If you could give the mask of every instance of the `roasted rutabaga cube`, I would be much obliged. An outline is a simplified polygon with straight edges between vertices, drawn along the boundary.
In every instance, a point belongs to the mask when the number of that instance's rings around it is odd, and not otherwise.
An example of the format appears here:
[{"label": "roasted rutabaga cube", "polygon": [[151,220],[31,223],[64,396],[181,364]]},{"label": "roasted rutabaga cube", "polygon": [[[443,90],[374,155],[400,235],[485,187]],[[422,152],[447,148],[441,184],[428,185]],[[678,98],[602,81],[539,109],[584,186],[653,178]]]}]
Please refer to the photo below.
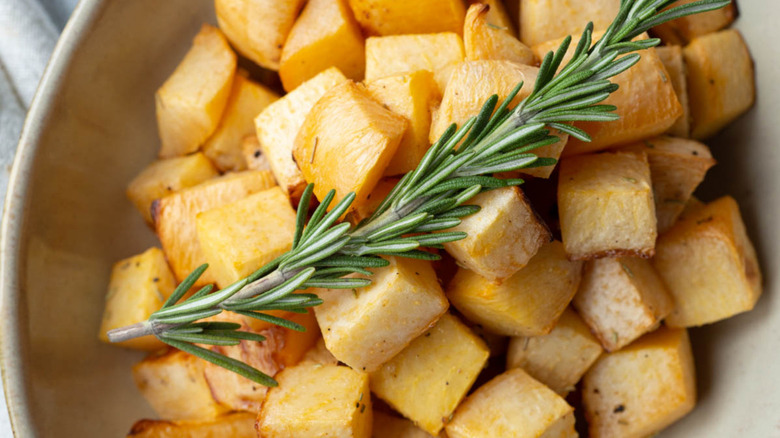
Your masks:
[{"label": "roasted rutabaga cube", "polygon": [[691,137],[701,139],[712,136],[749,109],[755,101],[755,83],[753,62],[749,51],[740,33],[736,30],[731,29],[695,38],[683,51],[688,70],[688,86],[691,109],[692,125]]},{"label": "roasted rutabaga cube", "polygon": [[249,413],[232,413],[212,420],[202,421],[178,421],[174,422],[162,420],[140,420],[134,424],[127,438],[215,438],[219,437],[242,438],[256,438],[255,421],[256,415]]},{"label": "roasted rutabaga cube", "polygon": [[587,262],[579,290],[573,301],[574,306],[607,351],[615,351],[627,345],[645,333],[654,330],[672,310],[674,304],[662,281],[648,260],[626,257],[624,258],[604,258]]},{"label": "roasted rutabaga cube", "polygon": [[374,410],[373,417],[372,438],[434,438],[433,436],[416,426],[409,420],[385,413],[381,411]]},{"label": "roasted rutabaga cube", "polygon": [[363,80],[365,65],[365,55],[364,38],[358,25],[346,0],[309,0],[292,29],[284,45],[279,72],[280,77],[285,90],[290,91],[330,67],[336,67],[349,78],[355,80]]},{"label": "roasted rutabaga cube", "polygon": [[449,305],[429,262],[402,258],[390,258],[390,266],[376,269],[369,286],[352,291],[339,289],[317,291],[319,295],[325,302],[315,308],[315,313],[328,350],[338,359],[357,370],[372,372],[399,353],[416,338],[434,325],[441,315],[445,313]]},{"label": "roasted rutabaga cube", "polygon": [[265,170],[272,171],[267,157],[263,154],[262,149],[256,135],[252,134],[244,138],[241,143],[242,152],[247,168],[251,170]]},{"label": "roasted rutabaga cube", "polygon": [[564,395],[573,390],[575,385],[602,353],[602,348],[599,342],[591,333],[589,328],[573,310],[567,308],[561,316],[553,330],[547,335],[528,337],[513,337],[510,341],[507,354],[507,369],[522,368],[534,378],[559,394]]},{"label": "roasted rutabaga cube", "polygon": [[226,412],[227,408],[221,405],[212,397],[211,390],[204,376],[204,367],[207,362],[187,353],[173,349],[169,349],[150,356],[137,364],[133,368],[133,377],[138,388],[147,401],[161,418],[172,420],[196,420],[201,421],[213,419]]},{"label": "roasted rutabaga cube", "polygon": [[656,53],[663,64],[679,101],[683,109],[683,113],[667,132],[667,134],[686,138],[690,136],[690,106],[687,87],[687,68],[683,56],[682,47],[678,46],[665,46],[655,48]]},{"label": "roasted rutabaga cube", "polygon": [[562,238],[569,258],[580,260],[619,255],[634,255],[648,258],[653,256],[657,233],[654,201],[649,166],[646,154],[642,152],[617,152],[573,157],[562,160],[560,167],[558,194],[558,201]]},{"label": "roasted rutabaga cube", "polygon": [[279,184],[293,199],[297,199],[304,190],[306,183],[298,167],[293,158],[293,151],[296,137],[308,114],[317,101],[329,90],[348,79],[335,67],[324,71],[270,105],[258,115],[255,121],[257,137],[263,153],[267,158],[274,175]]},{"label": "roasted rutabaga cube", "polygon": [[446,243],[445,248],[461,265],[492,281],[498,281],[509,277],[525,266],[542,246],[551,239],[551,235],[545,224],[540,219],[521,190],[515,187],[507,187],[481,193],[467,203],[481,207],[480,211],[470,216],[463,218],[461,224],[455,227],[451,231],[467,232],[467,238],[458,241]]},{"label": "roasted rutabaga cube", "polygon": [[762,289],[762,277],[754,248],[747,235],[736,201],[730,197],[724,197],[684,215],[672,228],[659,238],[654,265],[667,286],[676,304],[673,311],[666,321],[668,325],[675,327],[696,326],[714,322],[752,309],[760,296]]},{"label": "roasted rutabaga cube", "polygon": [[131,181],[126,192],[127,196],[141,213],[149,224],[152,224],[151,208],[153,201],[185,188],[194,186],[214,177],[218,176],[218,172],[207,158],[201,152],[185,156],[155,161],[149,165]]},{"label": "roasted rutabaga cube", "polygon": [[483,438],[504,437],[527,438],[548,437],[573,438],[578,436],[573,427],[575,422],[573,408],[567,404],[565,400],[541,383],[535,380],[519,367],[507,371],[488,382],[471,395],[459,406],[450,422],[445,426],[448,438]]},{"label": "roasted rutabaga cube", "polygon": [[370,385],[373,392],[418,426],[433,435],[437,435],[468,391],[487,362],[489,351],[483,341],[454,316],[445,313],[433,328],[413,341],[410,345],[375,372],[370,374]]},{"label": "roasted rutabaga cube", "polygon": [[314,193],[321,201],[332,188],[337,192],[333,205],[354,191],[357,198],[349,208],[353,209],[364,202],[384,173],[394,155],[409,125],[405,118],[392,112],[373,99],[363,85],[348,81],[331,89],[317,103],[308,115],[295,141],[293,155],[306,181],[314,184]]},{"label": "roasted rutabaga cube", "polygon": [[[504,3],[509,3],[502,0],[468,0],[471,5],[479,3],[489,6],[489,9],[485,15],[487,22],[494,26],[497,26],[505,29],[512,35],[517,36],[515,20],[509,16],[514,14],[508,10],[508,4],[506,8]],[[516,2],[518,0],[511,0]]]},{"label": "roasted rutabaga cube", "polygon": [[235,202],[200,213],[196,220],[197,238],[213,277],[221,289],[244,277],[291,249],[295,226],[296,214],[284,192],[277,186],[251,195]]},{"label": "roasted rutabaga cube", "polygon": [[464,58],[464,51],[462,38],[458,34],[450,32],[413,35],[401,35],[381,37],[371,37],[366,40],[366,66],[365,77],[367,81],[422,70],[427,70],[433,73],[440,90],[444,90],[453,70]]},{"label": "roasted rutabaga cube", "polygon": [[306,0],[215,0],[215,6],[218,24],[238,52],[259,65],[270,70],[278,70],[282,52],[283,45],[303,5]]},{"label": "roasted rutabaga cube", "polygon": [[494,282],[471,271],[461,268],[449,285],[447,295],[453,305],[468,319],[496,333],[515,336],[536,336],[549,333],[576,293],[581,277],[582,263],[568,260],[560,242],[555,241],[543,246],[525,267],[512,276],[499,283]]},{"label": "roasted rutabaga cube", "polygon": [[278,95],[266,87],[247,78],[240,70],[235,76],[228,102],[221,120],[217,129],[211,137],[204,143],[202,148],[205,155],[222,171],[238,171],[247,169],[242,150],[242,140],[247,136],[255,133],[254,118],[267,106],[278,99]]},{"label": "roasted rutabaga cube", "polygon": [[368,82],[366,86],[371,97],[395,113],[404,117],[408,123],[408,127],[395,154],[391,160],[385,171],[385,175],[400,175],[414,170],[429,148],[428,135],[431,125],[432,111],[441,101],[440,93],[432,73],[426,70],[420,70],[415,72],[401,75],[392,76]]},{"label": "roasted rutabaga cube", "polygon": [[[700,36],[717,31],[729,26],[735,19],[737,15],[737,11],[736,2],[732,2],[726,6],[713,11],[686,16],[657,26],[653,28],[652,33],[662,39],[666,45],[684,45],[694,38]],[[686,4],[692,3],[697,0],[680,0],[671,4],[667,9],[677,7]]]},{"label": "roasted rutabaga cube", "polygon": [[581,35],[587,21],[592,21],[596,31],[604,31],[616,17],[620,7],[621,0],[520,0],[520,38],[524,43],[532,46],[540,43],[573,35],[575,39]]},{"label": "roasted rutabaga cube", "polygon": [[155,96],[157,120],[161,142],[160,156],[164,158],[188,154],[197,150],[201,145],[216,129],[228,99],[236,69],[236,56],[219,30],[209,25],[204,25],[193,41],[193,45],[172,74],[157,91]]},{"label": "roasted rutabaga cube", "polygon": [[348,0],[358,21],[368,35],[423,34],[441,32],[461,32],[465,13],[465,7],[462,0]]},{"label": "roasted rutabaga cube", "polygon": [[[570,138],[563,155],[572,155],[601,150],[609,147],[627,144],[664,133],[683,115],[683,108],[679,101],[671,80],[663,64],[653,49],[637,52],[641,57],[640,61],[630,69],[614,77],[610,80],[619,85],[619,89],[610,95],[602,104],[617,106],[616,114],[620,116],[620,120],[608,122],[575,122],[576,126],[586,131],[592,138],[591,143]],[[532,47],[537,57],[542,59],[548,51],[557,50],[562,40],[555,40]],[[574,51],[579,39],[575,38],[565,58],[567,61]],[[645,39],[647,35],[642,35],[637,39]],[[595,34],[594,41],[601,35]]]},{"label": "roasted rutabaga cube", "polygon": [[270,390],[257,420],[257,429],[259,436],[266,438],[298,438],[323,437],[370,438],[372,426],[372,409],[368,375],[344,366],[338,366],[304,363],[287,369],[276,375],[279,386]]},{"label": "roasted rutabaga cube", "polygon": [[513,35],[511,27],[501,26],[490,21],[490,12],[494,8],[485,4],[475,4],[469,7],[466,17],[464,28],[464,46],[467,60],[485,60],[489,59],[513,61],[521,64],[532,65],[536,60],[534,53],[530,48],[521,42]]},{"label": "roasted rutabaga cube", "polygon": [[693,140],[663,136],[621,148],[624,151],[646,152],[650,168],[656,212],[658,234],[663,233],[673,225],[682,211],[696,188],[703,180],[707,171],[716,163],[706,145]]},{"label": "roasted rutabaga cube", "polygon": [[[162,251],[158,248],[151,248],[142,254],[122,260],[116,263],[113,268],[106,298],[106,303],[98,336],[101,341],[108,342],[107,331],[144,321],[154,312],[158,310],[173,291],[176,286],[176,282],[169,268]],[[162,343],[152,335],[121,342],[120,346],[151,351],[163,347]]]},{"label": "roasted rutabaga cube", "polygon": [[[272,175],[266,171],[245,171],[225,175],[175,193],[153,202],[152,214],[158,236],[162,244],[166,257],[177,280],[181,281],[195,269],[207,261],[198,241],[196,232],[196,218],[199,213],[236,201],[256,192],[275,186]],[[216,280],[211,270],[206,270],[195,286],[200,286],[212,283]]]},{"label": "roasted rutabaga cube", "polygon": [[650,436],[678,420],[692,410],[696,401],[695,373],[690,343],[686,329],[663,328],[647,335],[620,351],[603,355],[585,375],[582,390],[585,413],[589,426],[590,436],[594,438],[638,438]]}]

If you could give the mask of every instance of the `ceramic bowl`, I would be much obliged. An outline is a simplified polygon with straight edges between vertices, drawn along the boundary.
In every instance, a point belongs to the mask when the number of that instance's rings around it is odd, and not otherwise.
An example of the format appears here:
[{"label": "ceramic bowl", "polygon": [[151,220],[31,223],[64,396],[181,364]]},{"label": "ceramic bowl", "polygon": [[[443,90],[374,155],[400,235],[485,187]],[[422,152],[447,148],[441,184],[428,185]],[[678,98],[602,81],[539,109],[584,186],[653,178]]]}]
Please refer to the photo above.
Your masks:
[{"label": "ceramic bowl", "polygon": [[[129,1],[83,0],[63,33],[29,113],[13,169],[2,228],[2,374],[12,422],[17,437],[122,437],[136,419],[154,416],[134,386],[129,367],[143,355],[101,344],[96,337],[111,263],[155,245],[155,238],[123,194],[127,182],[156,155],[159,144],[155,122],[153,95],[187,49],[201,22],[214,22],[213,2],[206,0],[137,0]],[[694,412],[661,435],[665,437],[780,437],[780,291],[775,274],[780,264],[780,148],[776,147],[780,132],[780,74],[776,68],[780,51],[770,38],[777,33],[780,4],[773,0],[743,0],[737,26],[745,35],[756,61],[759,96],[756,107],[709,144],[720,164],[711,171],[699,195],[706,200],[727,193],[738,199],[765,274],[765,292],[754,311],[714,325],[692,330],[700,400]]]}]

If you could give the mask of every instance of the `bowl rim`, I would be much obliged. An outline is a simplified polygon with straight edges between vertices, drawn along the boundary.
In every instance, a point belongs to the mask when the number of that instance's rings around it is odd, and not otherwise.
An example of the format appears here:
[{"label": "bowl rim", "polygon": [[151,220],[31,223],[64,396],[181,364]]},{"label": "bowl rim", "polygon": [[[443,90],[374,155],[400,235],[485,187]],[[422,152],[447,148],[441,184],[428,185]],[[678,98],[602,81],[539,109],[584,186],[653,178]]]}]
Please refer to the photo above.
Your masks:
[{"label": "bowl rim", "polygon": [[24,122],[9,178],[0,231],[0,334],[0,371],[13,436],[35,437],[40,435],[31,415],[29,395],[28,373],[24,366],[28,348],[27,311],[23,273],[25,262],[25,232],[28,216],[28,205],[27,196],[30,191],[32,171],[44,128],[54,115],[51,103],[61,91],[67,79],[74,55],[90,35],[90,31],[101,16],[107,5],[108,0],[80,0],[58,40],[42,76]]}]

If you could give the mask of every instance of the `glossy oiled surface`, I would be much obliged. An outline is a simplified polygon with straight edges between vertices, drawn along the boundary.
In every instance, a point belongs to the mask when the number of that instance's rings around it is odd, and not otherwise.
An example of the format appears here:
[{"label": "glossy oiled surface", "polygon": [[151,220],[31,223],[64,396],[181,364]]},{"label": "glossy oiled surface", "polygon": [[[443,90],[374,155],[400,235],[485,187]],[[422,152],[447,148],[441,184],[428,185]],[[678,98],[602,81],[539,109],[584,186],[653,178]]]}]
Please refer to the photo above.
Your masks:
[{"label": "glossy oiled surface", "polygon": [[[134,387],[129,368],[142,355],[99,344],[96,334],[111,264],[116,260],[141,252],[154,243],[153,236],[124,194],[125,184],[156,155],[159,145],[155,123],[153,93],[174,67],[203,21],[214,22],[212,1],[175,0],[83,1],[63,37],[29,116],[13,174],[3,229],[2,254],[2,364],[5,387],[17,436],[74,437],[123,436],[136,418],[153,415]],[[780,88],[777,84],[778,47],[765,41],[775,33],[780,6],[775,0],[742,1],[739,23],[757,61],[759,99],[755,109],[710,144],[720,164],[712,170],[700,195],[706,200],[727,192],[738,199],[765,272],[766,291],[753,312],[692,332],[701,401],[694,412],[661,436],[666,437],[780,437],[780,291],[775,274],[780,266],[780,232],[775,222],[780,212],[780,154],[775,144],[780,135],[777,116],[780,111]]]}]

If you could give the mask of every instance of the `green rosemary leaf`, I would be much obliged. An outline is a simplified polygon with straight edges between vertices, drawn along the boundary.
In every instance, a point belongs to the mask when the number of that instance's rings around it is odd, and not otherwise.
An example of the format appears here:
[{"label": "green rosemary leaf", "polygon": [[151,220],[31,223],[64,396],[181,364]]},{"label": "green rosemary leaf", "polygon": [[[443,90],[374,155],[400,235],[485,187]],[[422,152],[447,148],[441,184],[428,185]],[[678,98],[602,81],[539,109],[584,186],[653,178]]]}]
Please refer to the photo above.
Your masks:
[{"label": "green rosemary leaf", "polygon": [[154,321],[159,323],[172,324],[187,324],[199,320],[215,316],[221,313],[221,309],[207,309],[205,310],[188,312],[164,317],[149,318],[150,321]]},{"label": "green rosemary leaf", "polygon": [[173,331],[169,331],[162,335],[161,335],[164,339],[185,342],[221,346],[232,346],[237,345],[241,342],[237,339],[215,334],[199,333],[182,333]]},{"label": "green rosemary leaf", "polygon": [[400,257],[416,259],[430,261],[436,261],[442,258],[437,254],[425,251],[417,250],[412,250],[406,252],[395,254],[396,256]]},{"label": "green rosemary leaf", "polygon": [[461,224],[461,220],[456,218],[447,218],[439,219],[437,218],[415,228],[411,233],[419,233],[432,232],[439,231],[452,228]]},{"label": "green rosemary leaf", "polygon": [[659,13],[635,29],[632,34],[628,35],[629,38],[635,37],[660,24],[669,21],[686,16],[710,11],[722,8],[728,5],[732,1],[728,0],[704,0],[687,4]]},{"label": "green rosemary leaf", "polygon": [[330,277],[336,275],[341,276],[351,274],[359,274],[368,276],[373,275],[373,272],[368,270],[357,267],[336,267],[330,268],[318,269],[312,277],[314,279],[325,277]]},{"label": "green rosemary leaf", "polygon": [[409,238],[416,240],[420,246],[425,246],[425,247],[433,245],[447,243],[463,239],[467,237],[467,234],[464,232],[443,232],[441,233],[434,233],[430,234],[411,237]]},{"label": "green rosemary leaf", "polygon": [[205,330],[203,328],[194,326],[194,325],[187,325],[174,328],[167,331],[167,333],[182,334],[192,334],[201,333]]},{"label": "green rosemary leaf", "polygon": [[354,192],[349,192],[342,200],[337,203],[335,207],[320,220],[316,225],[312,226],[310,225],[307,231],[312,228],[312,231],[304,236],[301,241],[302,245],[322,238],[322,234],[344,214],[353,202],[356,196]]},{"label": "green rosemary leaf", "polygon": [[485,131],[485,127],[488,125],[498,102],[498,95],[494,94],[487,99],[476,118],[467,138],[466,138],[461,146],[463,148],[467,148]]},{"label": "green rosemary leaf", "polygon": [[156,312],[151,315],[150,319],[159,319],[168,316],[180,315],[198,311],[207,310],[228,299],[248,283],[246,278],[235,282],[226,288],[216,293],[202,297],[196,300],[185,302]]},{"label": "green rosemary leaf", "polygon": [[305,225],[308,213],[314,186],[313,184],[308,184],[301,195],[296,216],[296,224],[294,237],[292,247],[294,249],[298,247]]},{"label": "green rosemary leaf", "polygon": [[317,261],[328,257],[340,251],[345,246],[350,243],[350,236],[343,236],[319,252],[313,253],[302,259],[296,261],[284,267],[288,269],[293,270],[308,266]]},{"label": "green rosemary leaf", "polygon": [[557,164],[558,160],[554,158],[550,158],[540,157],[535,161],[529,165],[526,166],[526,168],[533,168],[551,166]]},{"label": "green rosemary leaf", "polygon": [[200,328],[204,330],[237,330],[241,328],[241,324],[236,323],[216,321],[217,322],[207,322],[195,323],[188,325],[191,327],[195,327]]},{"label": "green rosemary leaf", "polygon": [[208,267],[208,264],[203,264],[197,268],[191,273],[177,286],[169,297],[162,306],[162,309],[168,308],[178,302],[189,290],[202,275]]},{"label": "green rosemary leaf", "polygon": [[333,278],[329,279],[309,279],[303,286],[310,288],[342,289],[362,288],[371,284],[371,280],[359,278]]},{"label": "green rosemary leaf", "polygon": [[255,333],[242,331],[232,330],[215,330],[207,332],[214,336],[223,337],[236,340],[244,340],[258,342],[262,342],[267,339],[263,336]]},{"label": "green rosemary leaf", "polygon": [[410,231],[427,220],[431,216],[427,213],[421,212],[399,220],[376,230],[366,236],[366,240],[381,240],[390,237],[398,236]]},{"label": "green rosemary leaf", "polygon": [[210,284],[203,287],[186,300],[187,301],[188,301],[196,300],[210,293],[214,288],[214,284]]},{"label": "green rosemary leaf", "polygon": [[333,227],[326,231],[324,229],[321,233],[314,232],[311,236],[316,237],[311,243],[299,251],[294,251],[292,256],[285,260],[281,267],[283,268],[320,251],[337,241],[343,238],[345,234],[352,226],[348,223],[342,223]]},{"label": "green rosemary leaf", "polygon": [[363,254],[372,254],[391,255],[416,249],[421,245],[415,241],[411,241],[403,239],[399,239],[395,240],[390,240],[378,243],[364,244],[358,249],[358,253]]},{"label": "green rosemary leaf", "polygon": [[597,80],[606,79],[617,75],[625,71],[635,65],[640,59],[640,55],[633,53],[625,56],[615,62],[610,66],[600,71],[591,77],[592,80]]},{"label": "green rosemary leaf", "polygon": [[[455,199],[455,204],[460,205],[466,202],[481,192],[483,186],[479,185],[475,185],[470,188],[465,190],[458,195]],[[440,218],[443,215],[439,215]],[[485,172],[488,173],[493,173],[491,172]]]},{"label": "green rosemary leaf", "polygon": [[328,209],[336,194],[335,190],[330,190],[323,199],[320,204],[315,210],[308,222],[308,226],[303,232],[301,239],[304,239],[309,236],[314,229],[319,224],[321,220],[326,214]]},{"label": "green rosemary leaf", "polygon": [[262,294],[250,299],[240,300],[233,302],[224,302],[220,305],[226,310],[234,311],[239,310],[246,310],[258,306],[269,303],[286,296],[290,294],[300,287],[312,276],[316,269],[313,267],[309,267],[298,273],[288,280]]},{"label": "green rosemary leaf", "polygon": [[338,256],[332,256],[314,263],[310,266],[317,267],[334,267],[349,266],[367,268],[367,267],[374,268],[379,268],[389,266],[390,262],[379,257],[367,256],[340,255]]},{"label": "green rosemary leaf", "polygon": [[549,126],[573,137],[579,140],[586,142],[590,142],[591,140],[590,136],[584,131],[580,129],[568,124],[556,123],[550,123]]},{"label": "green rosemary leaf", "polygon": [[240,311],[235,311],[235,313],[263,321],[286,328],[296,331],[304,332],[306,328],[301,325],[288,320],[260,312],[248,311],[238,310]]},{"label": "green rosemary leaf", "polygon": [[448,212],[437,215],[437,218],[441,219],[448,218],[460,218],[474,214],[480,211],[481,207],[477,205],[463,205],[452,209]]},{"label": "green rosemary leaf", "polygon": [[437,215],[443,212],[451,209],[455,205],[455,199],[448,197],[448,193],[441,193],[440,197],[436,197],[432,199],[423,205],[417,210],[428,213],[432,215]]},{"label": "green rosemary leaf", "polygon": [[452,190],[458,190],[468,188],[477,185],[487,188],[497,188],[504,187],[507,185],[505,181],[495,177],[478,175],[477,176],[463,177],[458,177],[445,181],[423,195],[428,196]]}]

